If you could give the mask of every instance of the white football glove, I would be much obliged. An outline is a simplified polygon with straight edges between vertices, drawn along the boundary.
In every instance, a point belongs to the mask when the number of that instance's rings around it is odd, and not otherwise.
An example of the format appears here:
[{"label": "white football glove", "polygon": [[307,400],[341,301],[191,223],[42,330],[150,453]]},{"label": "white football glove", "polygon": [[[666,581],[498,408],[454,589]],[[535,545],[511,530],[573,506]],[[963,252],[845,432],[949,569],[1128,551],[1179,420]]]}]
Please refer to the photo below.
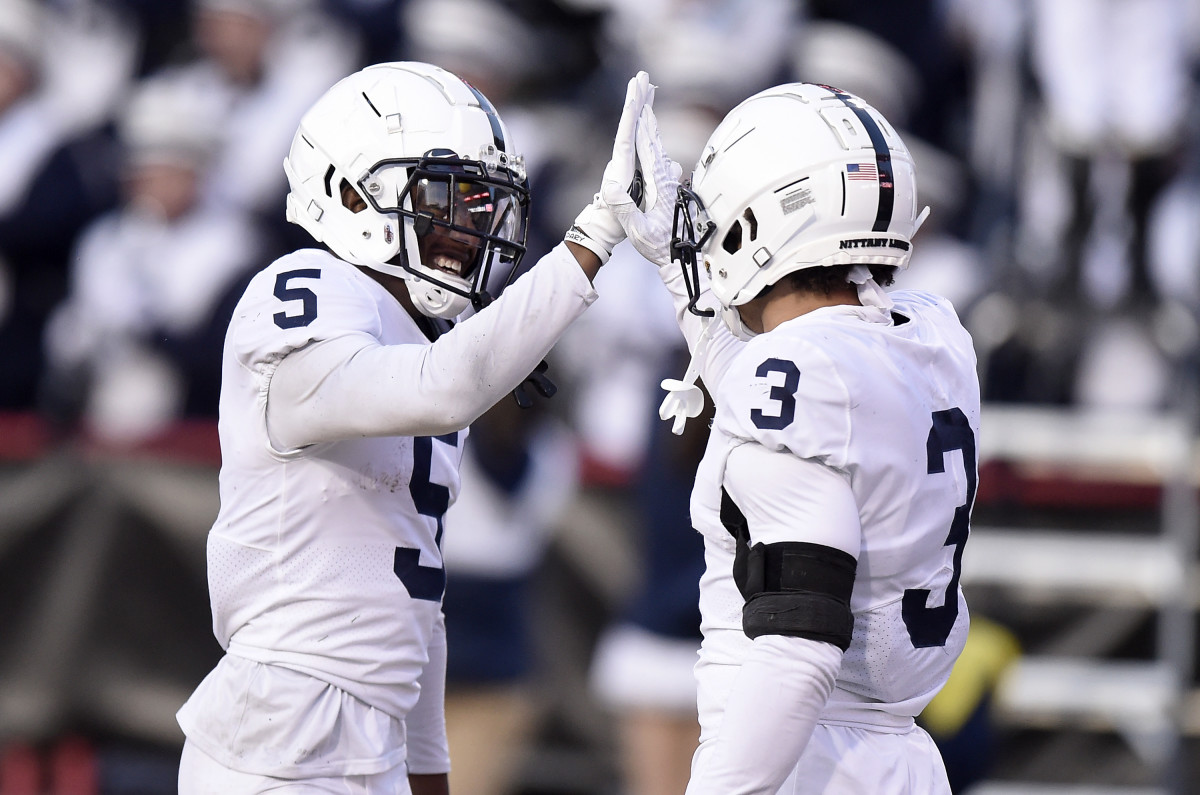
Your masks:
[{"label": "white football glove", "polygon": [[596,194],[591,204],[583,209],[566,235],[565,240],[584,246],[597,255],[603,264],[607,262],[614,247],[627,236],[625,229],[602,196],[609,190],[616,196],[622,193],[626,201],[633,201],[629,194],[632,189],[636,194],[641,190],[634,185],[636,165],[635,130],[642,108],[652,101],[654,87],[650,85],[646,72],[639,72],[628,84],[626,99],[615,137],[612,157],[604,172],[601,191]]},{"label": "white football glove", "polygon": [[630,82],[629,95],[635,95],[635,84],[648,86],[645,90],[637,89],[643,98],[634,125],[619,125],[614,146],[614,157],[606,169],[599,197],[611,210],[637,251],[656,265],[663,266],[670,262],[670,243],[675,202],[682,168],[666,155],[652,108],[654,91],[645,72],[640,72]]}]

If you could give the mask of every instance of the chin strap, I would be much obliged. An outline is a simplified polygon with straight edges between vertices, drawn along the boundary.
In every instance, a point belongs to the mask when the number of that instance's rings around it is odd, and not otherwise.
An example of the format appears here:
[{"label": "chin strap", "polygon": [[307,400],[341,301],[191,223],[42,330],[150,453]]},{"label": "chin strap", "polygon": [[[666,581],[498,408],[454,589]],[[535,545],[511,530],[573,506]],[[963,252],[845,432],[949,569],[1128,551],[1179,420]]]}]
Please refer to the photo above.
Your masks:
[{"label": "chin strap", "polygon": [[888,311],[892,310],[893,302],[890,296],[873,278],[869,269],[866,265],[859,264],[851,268],[847,277],[848,281],[856,285],[860,303],[866,307],[873,307]]},{"label": "chin strap", "polygon": [[683,432],[687,419],[698,415],[703,411],[704,399],[702,390],[695,384],[707,356],[712,324],[719,321],[714,317],[702,317],[701,322],[703,327],[682,380],[670,379],[663,380],[660,385],[668,393],[659,407],[659,416],[663,421],[673,417],[672,433],[680,436]]}]

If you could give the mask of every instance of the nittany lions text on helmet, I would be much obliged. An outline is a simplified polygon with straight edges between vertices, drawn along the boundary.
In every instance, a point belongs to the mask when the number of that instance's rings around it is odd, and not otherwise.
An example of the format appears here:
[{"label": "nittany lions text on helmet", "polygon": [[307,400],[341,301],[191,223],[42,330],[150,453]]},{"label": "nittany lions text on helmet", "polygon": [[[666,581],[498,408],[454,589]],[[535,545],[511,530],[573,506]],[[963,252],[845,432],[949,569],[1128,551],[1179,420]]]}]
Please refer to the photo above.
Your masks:
[{"label": "nittany lions text on helmet", "polygon": [[478,305],[494,264],[515,268],[523,253],[527,224],[528,186],[522,157],[512,152],[506,128],[494,108],[478,90],[451,73],[424,63],[398,62],[371,66],[338,82],[303,116],[284,165],[291,189],[287,199],[287,217],[348,262],[406,279],[413,302],[423,315],[452,319],[471,302]]},{"label": "nittany lions text on helmet", "polygon": [[702,292],[697,265],[702,262],[726,323],[738,337],[748,337],[735,307],[748,302],[785,275],[804,268],[852,264],[908,266],[911,239],[919,224],[913,159],[897,133],[875,109],[853,94],[819,84],[793,83],[774,87],[748,98],[730,112],[709,138],[688,184],[681,186],[675,216],[673,249],[682,262],[692,298]]}]

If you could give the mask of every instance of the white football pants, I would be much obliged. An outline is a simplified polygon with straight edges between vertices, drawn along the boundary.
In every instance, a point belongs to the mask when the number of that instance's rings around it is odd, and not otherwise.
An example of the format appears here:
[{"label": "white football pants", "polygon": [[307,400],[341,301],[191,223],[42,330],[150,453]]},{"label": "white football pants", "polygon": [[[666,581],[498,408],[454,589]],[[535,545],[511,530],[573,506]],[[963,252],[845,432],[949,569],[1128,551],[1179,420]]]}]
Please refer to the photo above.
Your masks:
[{"label": "white football pants", "polygon": [[226,767],[197,748],[190,742],[185,742],[181,758],[179,774],[179,795],[256,795],[263,793],[318,795],[411,795],[407,777],[406,766],[402,764],[381,773],[369,775],[290,780],[240,772]]}]

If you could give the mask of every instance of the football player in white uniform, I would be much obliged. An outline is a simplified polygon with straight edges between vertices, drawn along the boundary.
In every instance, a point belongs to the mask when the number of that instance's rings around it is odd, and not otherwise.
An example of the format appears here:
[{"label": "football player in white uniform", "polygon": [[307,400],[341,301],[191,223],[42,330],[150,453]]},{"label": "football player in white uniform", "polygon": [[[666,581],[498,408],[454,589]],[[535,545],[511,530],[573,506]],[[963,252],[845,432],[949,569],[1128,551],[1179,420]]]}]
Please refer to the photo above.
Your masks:
[{"label": "football player in white uniform", "polygon": [[[286,215],[325,247],[299,250],[272,263],[253,279],[235,311],[226,339],[220,405],[221,509],[208,538],[208,570],[215,634],[227,653],[177,714],[187,739],[178,775],[181,793],[332,792],[446,794],[449,764],[444,721],[445,631],[440,605],[445,579],[440,550],[444,514],[459,492],[459,467],[468,424],[528,377],[567,326],[596,298],[590,281],[624,233],[618,221],[597,202],[585,209],[564,241],[491,303],[483,292],[493,266],[515,268],[524,248],[528,193],[522,159],[513,151],[501,119],[481,93],[448,71],[419,62],[373,65],[336,83],[303,117],[284,165],[290,185]],[[645,99],[630,93],[617,141],[632,147],[633,114]],[[470,304],[476,313],[446,329]]]},{"label": "football player in white uniform", "polygon": [[949,793],[944,767],[935,745],[913,719],[944,684],[967,636],[968,613],[958,584],[976,486],[979,395],[972,342],[948,301],[926,292],[884,292],[895,271],[908,265],[912,237],[919,225],[913,159],[892,126],[861,99],[825,85],[787,84],[760,92],[731,111],[709,138],[689,183],[677,188],[680,169],[664,155],[648,100],[636,128],[636,157],[623,161],[628,172],[640,162],[648,175],[645,204],[602,192],[638,250],[659,266],[693,356],[688,380],[663,382],[670,392],[660,413],[681,422],[700,411],[699,374],[714,397],[716,416],[693,493],[691,513],[706,545],[706,570],[700,582],[703,644],[696,670],[701,731],[687,795],[850,793],[881,795]]}]

